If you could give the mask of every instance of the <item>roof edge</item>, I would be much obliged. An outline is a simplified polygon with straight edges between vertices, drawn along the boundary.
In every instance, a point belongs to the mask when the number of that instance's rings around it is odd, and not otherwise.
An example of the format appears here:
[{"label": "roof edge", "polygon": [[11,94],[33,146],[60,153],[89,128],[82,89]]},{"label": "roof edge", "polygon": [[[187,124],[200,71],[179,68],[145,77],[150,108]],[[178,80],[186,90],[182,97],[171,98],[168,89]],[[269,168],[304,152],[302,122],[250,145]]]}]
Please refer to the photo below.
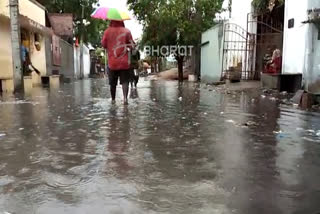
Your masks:
[{"label": "roof edge", "polygon": [[33,3],[39,7],[44,10],[46,10],[45,6],[44,6],[37,1],[35,0],[28,0]]}]

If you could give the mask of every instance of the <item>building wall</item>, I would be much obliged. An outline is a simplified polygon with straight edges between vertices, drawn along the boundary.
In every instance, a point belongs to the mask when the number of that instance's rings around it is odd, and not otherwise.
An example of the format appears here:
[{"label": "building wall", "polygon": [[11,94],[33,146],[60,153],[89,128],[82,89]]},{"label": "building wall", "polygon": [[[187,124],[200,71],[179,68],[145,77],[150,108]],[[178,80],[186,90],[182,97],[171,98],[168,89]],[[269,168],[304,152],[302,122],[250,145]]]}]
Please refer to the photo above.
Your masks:
[{"label": "building wall", "polygon": [[[47,75],[46,58],[46,49],[45,45],[46,45],[45,41],[45,37],[42,37],[42,38],[40,42],[41,46],[41,50],[39,51],[36,50],[35,47],[31,48],[34,49],[31,51],[30,49],[30,58],[33,65],[41,72],[41,76],[45,76]],[[33,77],[32,75],[33,83],[34,85],[38,85],[41,84],[41,77],[34,72],[33,73]],[[31,32],[30,36],[31,40],[34,40],[34,33]],[[34,45],[34,41],[31,43]]]},{"label": "building wall", "polygon": [[53,65],[52,46],[51,48],[52,43],[52,39],[51,37],[47,37],[45,38],[46,46],[46,63],[47,71],[47,75],[52,75],[53,71],[59,71],[60,73],[60,67],[58,66]]},{"label": "building wall", "polygon": [[60,40],[60,46],[62,50],[61,57],[61,72],[59,73],[68,78],[75,78],[74,67],[73,47],[73,46],[63,40]]},{"label": "building wall", "polygon": [[[296,0],[286,0],[285,14],[284,33],[283,59],[283,67],[282,74],[300,74],[304,73],[305,67],[305,53],[307,52],[306,47],[306,37],[308,30],[308,26],[301,23],[306,20],[307,8],[307,1],[301,1],[298,5]],[[288,24],[289,20],[294,18],[295,23],[294,27],[289,29]]]},{"label": "building wall", "polygon": [[202,34],[202,44],[209,42],[208,44],[202,46],[201,51],[201,81],[206,82],[210,83],[220,81],[222,69],[223,42],[223,24],[219,24]]},{"label": "building wall", "polygon": [[[309,31],[308,35],[309,39],[308,38],[307,48],[311,54],[308,60],[309,68],[307,71],[307,75],[305,75],[306,89],[308,92],[316,94],[320,94],[320,40],[318,39],[319,29],[313,24],[308,24]],[[320,8],[320,1],[318,0],[309,0],[308,3],[308,9],[316,8]]]},{"label": "building wall", "polygon": [[80,47],[74,47],[74,69],[75,77],[76,79],[80,78]]},{"label": "building wall", "polygon": [[0,49],[0,79],[8,79],[13,78],[13,74],[12,55],[11,41],[10,30],[10,25],[8,20],[0,17],[0,42],[1,40]]},{"label": "building wall", "polygon": [[0,13],[1,15],[5,15],[5,16],[9,17],[9,0],[1,0],[0,3]]},{"label": "building wall", "polygon": [[84,54],[84,77],[87,78],[89,77],[90,71],[91,61],[89,48],[85,46],[84,47],[84,52],[83,50]]},{"label": "building wall", "polygon": [[[302,22],[307,20],[307,10],[314,8],[320,8],[320,0],[311,0],[301,1],[298,5],[295,0],[286,0],[285,19],[284,44],[283,59],[283,74],[303,74],[303,84],[308,92],[316,94],[320,94],[320,42],[318,39],[318,30],[314,24],[303,24]],[[288,21],[294,17],[295,23],[294,28],[288,29]]]},{"label": "building wall", "polygon": [[[84,78],[88,78],[90,73],[91,60],[90,57],[89,48],[84,45],[84,48],[83,53],[84,53],[83,57],[84,63],[83,61],[84,67]],[[80,78],[80,47],[75,47],[74,50],[74,64],[75,76],[76,78]]]},{"label": "building wall", "polygon": [[[0,78],[13,78],[12,56],[11,47],[10,22],[1,16],[10,17],[9,10],[9,0],[1,0],[0,3],[0,21],[1,25],[0,32],[1,43],[0,50],[0,64],[1,68],[5,68],[0,73]],[[44,26],[45,26],[45,12],[44,8],[36,2],[32,0],[20,0],[19,3],[20,14],[27,17],[32,20]],[[30,49],[30,57],[33,64],[41,73],[41,75],[45,76],[47,71],[46,70],[45,40],[44,35],[40,41],[41,46],[41,50],[37,51],[33,45]],[[41,78],[37,74],[33,73],[33,84],[41,84]],[[30,35],[31,44],[34,45],[34,33],[30,32],[29,37]]]},{"label": "building wall", "polygon": [[[34,0],[19,0],[19,6],[20,14],[26,16],[32,20],[41,24],[44,26],[45,26],[45,8],[38,3]],[[1,0],[0,3],[0,14],[4,15],[8,17],[10,16],[9,9],[9,0]]]}]

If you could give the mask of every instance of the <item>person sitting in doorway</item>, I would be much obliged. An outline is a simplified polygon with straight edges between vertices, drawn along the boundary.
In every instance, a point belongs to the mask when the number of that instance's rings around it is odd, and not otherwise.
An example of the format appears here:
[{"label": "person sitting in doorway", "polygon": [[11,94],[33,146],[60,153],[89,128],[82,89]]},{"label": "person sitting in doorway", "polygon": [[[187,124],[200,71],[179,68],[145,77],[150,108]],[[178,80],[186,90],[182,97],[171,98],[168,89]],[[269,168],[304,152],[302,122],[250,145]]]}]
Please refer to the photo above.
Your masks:
[{"label": "person sitting in doorway", "polygon": [[267,74],[268,73],[272,73],[276,74],[277,73],[281,73],[282,65],[282,60],[281,51],[279,49],[275,49],[273,52],[271,60],[268,61],[265,68]]}]

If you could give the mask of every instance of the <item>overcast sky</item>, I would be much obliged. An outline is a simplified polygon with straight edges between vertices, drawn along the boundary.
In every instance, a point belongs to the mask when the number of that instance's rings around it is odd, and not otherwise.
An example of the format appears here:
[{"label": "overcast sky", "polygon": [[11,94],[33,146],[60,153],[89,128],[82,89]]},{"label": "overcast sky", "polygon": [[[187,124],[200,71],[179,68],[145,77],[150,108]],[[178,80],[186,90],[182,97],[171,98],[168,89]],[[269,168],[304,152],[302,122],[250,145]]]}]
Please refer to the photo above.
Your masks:
[{"label": "overcast sky", "polygon": [[[134,39],[137,39],[141,37],[142,33],[142,27],[135,18],[132,13],[133,12],[130,12],[132,20],[125,21],[125,24],[127,28],[131,30],[132,34]],[[127,1],[128,0],[100,0],[100,5],[109,7],[122,9],[124,10],[128,10]]]}]

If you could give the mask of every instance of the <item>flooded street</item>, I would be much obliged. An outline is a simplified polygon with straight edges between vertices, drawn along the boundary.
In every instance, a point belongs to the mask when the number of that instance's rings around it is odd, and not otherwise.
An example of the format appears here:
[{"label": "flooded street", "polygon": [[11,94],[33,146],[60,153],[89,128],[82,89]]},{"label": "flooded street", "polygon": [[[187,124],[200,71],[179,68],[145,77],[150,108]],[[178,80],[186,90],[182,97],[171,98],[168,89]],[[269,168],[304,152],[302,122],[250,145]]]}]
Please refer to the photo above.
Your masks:
[{"label": "flooded street", "polygon": [[85,80],[70,84],[62,85],[60,89],[49,89],[37,88],[29,95],[15,97],[7,95],[0,96],[0,213],[21,214],[63,214],[103,214],[178,213],[191,214],[229,214],[233,213],[244,214],[320,214],[320,113],[303,111],[293,106],[281,104],[278,100],[268,95],[262,96],[256,89],[249,92],[229,92],[189,83],[179,86],[177,82],[142,81],[136,91],[131,92],[130,106],[123,106],[119,87],[117,105],[111,105],[109,89],[104,80]]}]

